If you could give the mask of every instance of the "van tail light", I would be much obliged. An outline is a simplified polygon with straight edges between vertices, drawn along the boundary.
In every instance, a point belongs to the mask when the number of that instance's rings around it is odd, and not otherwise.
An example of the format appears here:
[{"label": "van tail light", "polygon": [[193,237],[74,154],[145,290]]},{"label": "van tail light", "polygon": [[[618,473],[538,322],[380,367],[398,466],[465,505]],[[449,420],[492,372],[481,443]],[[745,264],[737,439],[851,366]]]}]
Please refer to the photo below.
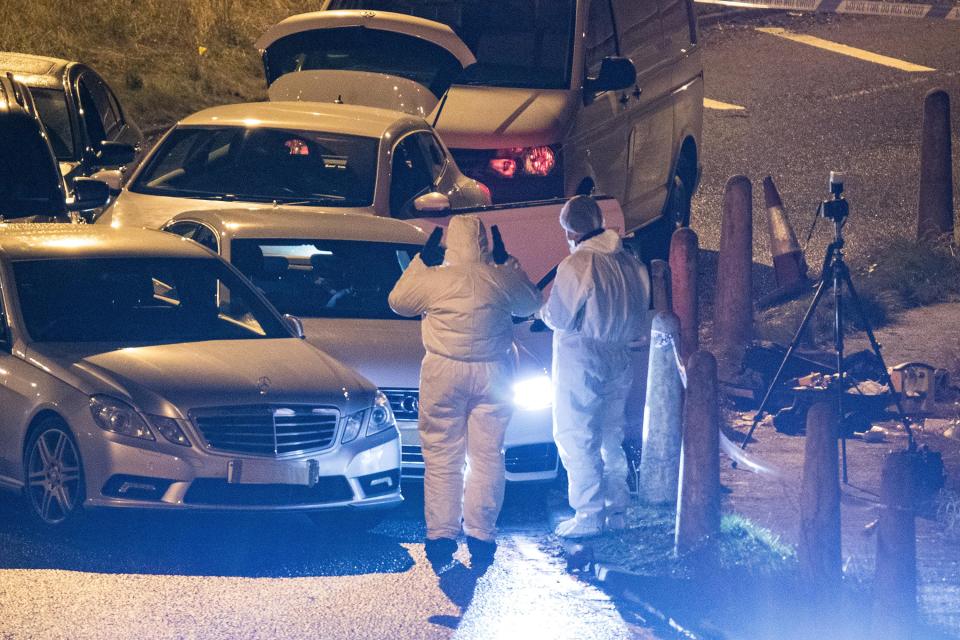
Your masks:
[{"label": "van tail light", "polygon": [[489,165],[490,169],[503,178],[512,178],[515,176],[517,169],[517,160],[511,157],[497,157],[489,161]]},{"label": "van tail light", "polygon": [[557,167],[557,150],[550,146],[539,146],[535,147],[502,149],[496,152],[493,158],[488,161],[488,169],[500,178],[512,179],[521,175],[536,177],[546,177],[551,175]]},{"label": "van tail light", "polygon": [[523,155],[524,172],[529,175],[545,177],[551,174],[556,166],[556,155],[553,149],[548,146],[542,146],[525,149]]}]

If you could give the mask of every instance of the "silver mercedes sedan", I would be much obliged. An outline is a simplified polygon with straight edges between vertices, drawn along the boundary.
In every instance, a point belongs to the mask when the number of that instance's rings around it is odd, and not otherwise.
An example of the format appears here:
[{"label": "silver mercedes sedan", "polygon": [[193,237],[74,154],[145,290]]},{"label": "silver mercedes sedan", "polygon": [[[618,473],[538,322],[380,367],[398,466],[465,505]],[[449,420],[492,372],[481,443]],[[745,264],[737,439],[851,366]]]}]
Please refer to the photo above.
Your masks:
[{"label": "silver mercedes sedan", "polygon": [[0,225],[0,302],[3,321],[0,342],[0,487],[24,493],[30,513],[43,524],[56,525],[74,520],[86,507],[288,510],[376,509],[400,503],[400,446],[396,423],[387,399],[363,377],[301,339],[296,319],[283,317],[230,266],[194,242],[161,232],[80,225]]}]

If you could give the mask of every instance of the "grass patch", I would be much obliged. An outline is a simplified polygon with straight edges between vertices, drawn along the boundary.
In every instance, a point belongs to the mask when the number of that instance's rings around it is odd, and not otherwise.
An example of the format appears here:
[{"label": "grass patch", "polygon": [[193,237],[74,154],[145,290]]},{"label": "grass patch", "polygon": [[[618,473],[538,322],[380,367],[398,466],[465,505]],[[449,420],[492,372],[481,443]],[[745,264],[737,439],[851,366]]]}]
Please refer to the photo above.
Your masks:
[{"label": "grass patch", "polygon": [[224,103],[263,100],[266,95],[261,63],[252,43],[268,27],[289,15],[320,9],[321,0],[260,0],[254,3],[243,0],[89,0],[83,3],[63,3],[46,0],[0,0],[0,14],[13,18],[0,21],[0,49],[79,60],[92,66],[106,78],[133,119],[148,133],[156,133],[196,110]]},{"label": "grass patch", "polygon": [[[904,310],[953,300],[960,296],[960,256],[948,237],[920,241],[908,238],[893,238],[862,261],[851,265],[852,277],[862,300],[866,317],[874,329],[889,324]],[[805,297],[764,311],[758,316],[757,330],[759,338],[781,343],[789,342],[799,326],[812,298],[811,294]],[[833,341],[834,306],[832,295],[829,291],[818,307],[805,339],[809,346]],[[860,330],[864,328],[846,295],[846,329]]]},{"label": "grass patch", "polygon": [[[625,530],[606,534],[586,542],[592,548],[595,561],[618,566],[640,575],[685,577],[687,569],[682,559],[675,558],[673,551],[675,518],[673,510],[639,506],[628,508],[629,527]],[[723,516],[718,540],[721,569],[756,575],[776,575],[793,571],[796,565],[796,553],[792,547],[782,542],[778,536],[739,515],[729,514]]]}]

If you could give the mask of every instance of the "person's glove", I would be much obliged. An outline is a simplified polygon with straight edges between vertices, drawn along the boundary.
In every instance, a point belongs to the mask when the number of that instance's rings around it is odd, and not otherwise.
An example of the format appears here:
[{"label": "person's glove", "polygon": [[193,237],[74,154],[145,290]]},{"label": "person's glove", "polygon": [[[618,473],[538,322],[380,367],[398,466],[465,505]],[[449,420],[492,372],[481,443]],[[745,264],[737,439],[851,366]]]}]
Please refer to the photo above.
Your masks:
[{"label": "person's glove", "polygon": [[493,244],[492,257],[495,263],[499,265],[505,264],[510,256],[506,250],[498,225],[493,225],[491,229]]},{"label": "person's glove", "polygon": [[433,231],[420,253],[421,259],[426,266],[433,267],[441,265],[443,261],[443,250],[440,243],[443,235],[443,227],[436,227]]}]

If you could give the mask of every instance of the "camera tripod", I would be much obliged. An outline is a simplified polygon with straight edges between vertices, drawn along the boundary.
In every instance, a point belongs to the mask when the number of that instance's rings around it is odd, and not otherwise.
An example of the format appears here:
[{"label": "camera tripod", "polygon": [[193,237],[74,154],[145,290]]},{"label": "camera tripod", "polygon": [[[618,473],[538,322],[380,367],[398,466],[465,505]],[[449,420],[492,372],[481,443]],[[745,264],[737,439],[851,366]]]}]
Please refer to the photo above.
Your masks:
[{"label": "camera tripod", "polygon": [[882,369],[881,382],[886,385],[896,404],[898,415],[904,425],[908,438],[908,447],[911,452],[916,448],[912,430],[901,406],[899,395],[894,392],[892,383],[878,343],[850,275],[843,253],[845,243],[842,232],[848,213],[848,203],[841,197],[842,183],[836,189],[831,174],[831,187],[834,197],[822,203],[819,213],[833,221],[835,229],[834,241],[828,246],[816,292],[786,353],[758,408],[741,448],[745,450],[790,359],[796,350],[818,306],[828,289],[832,289],[834,301],[834,348],[837,368],[836,399],[839,420],[841,424],[842,478],[844,483],[848,483],[847,470],[846,430],[842,428],[844,419],[844,396],[850,385],[844,367],[844,320],[843,287],[846,286],[849,296]]}]

